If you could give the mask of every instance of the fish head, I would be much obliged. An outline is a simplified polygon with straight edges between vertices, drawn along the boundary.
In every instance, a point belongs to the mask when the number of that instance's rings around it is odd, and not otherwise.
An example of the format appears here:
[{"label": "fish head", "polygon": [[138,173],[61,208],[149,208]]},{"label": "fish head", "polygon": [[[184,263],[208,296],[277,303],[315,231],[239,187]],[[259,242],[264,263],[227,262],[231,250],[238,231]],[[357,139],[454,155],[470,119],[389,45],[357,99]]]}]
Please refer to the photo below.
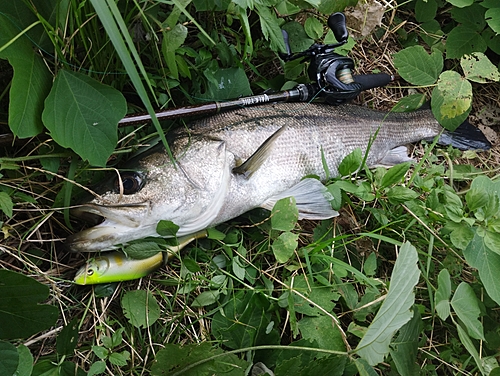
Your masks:
[{"label": "fish head", "polygon": [[156,231],[159,221],[168,220],[179,226],[178,236],[190,234],[207,228],[218,214],[229,191],[232,155],[226,151],[225,143],[219,140],[201,139],[190,142],[181,152],[176,153],[177,158],[172,161],[164,149],[148,155],[138,160],[135,166],[124,169],[111,178],[104,193],[76,209],[76,216],[83,213],[96,215],[102,218],[102,223],[68,237],[65,244],[73,251],[100,251],[116,249],[118,245],[149,236],[159,236]]}]

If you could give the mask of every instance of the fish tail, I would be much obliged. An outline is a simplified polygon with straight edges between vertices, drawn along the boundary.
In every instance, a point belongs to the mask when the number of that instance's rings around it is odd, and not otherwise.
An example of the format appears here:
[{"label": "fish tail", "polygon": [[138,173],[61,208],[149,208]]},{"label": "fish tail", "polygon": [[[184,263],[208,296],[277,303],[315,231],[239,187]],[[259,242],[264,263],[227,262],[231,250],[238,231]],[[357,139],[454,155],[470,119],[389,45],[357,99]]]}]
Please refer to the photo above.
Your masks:
[{"label": "fish tail", "polygon": [[465,120],[455,131],[449,131],[445,130],[441,135],[438,141],[439,144],[444,145],[450,145],[461,150],[489,150],[492,146],[482,131]]}]

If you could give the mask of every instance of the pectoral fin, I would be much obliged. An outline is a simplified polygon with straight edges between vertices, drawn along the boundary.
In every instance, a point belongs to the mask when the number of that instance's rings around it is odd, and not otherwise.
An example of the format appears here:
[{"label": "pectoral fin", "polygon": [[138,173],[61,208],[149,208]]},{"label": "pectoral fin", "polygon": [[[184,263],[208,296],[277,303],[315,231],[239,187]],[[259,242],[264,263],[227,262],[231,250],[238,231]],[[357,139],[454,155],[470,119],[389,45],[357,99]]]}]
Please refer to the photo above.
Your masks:
[{"label": "pectoral fin", "polygon": [[333,198],[324,185],[319,180],[311,178],[306,178],[288,190],[270,198],[264,202],[261,206],[271,211],[277,201],[283,198],[292,196],[295,198],[297,207],[299,212],[299,219],[306,219],[319,220],[331,218],[338,215],[338,212],[332,209],[330,202]]},{"label": "pectoral fin", "polygon": [[237,167],[233,168],[233,173],[239,174],[243,175],[248,178],[256,171],[259,169],[262,164],[263,164],[270,154],[275,141],[284,131],[287,126],[283,126],[272,135],[256,150],[254,154],[247,159],[244,163]]}]

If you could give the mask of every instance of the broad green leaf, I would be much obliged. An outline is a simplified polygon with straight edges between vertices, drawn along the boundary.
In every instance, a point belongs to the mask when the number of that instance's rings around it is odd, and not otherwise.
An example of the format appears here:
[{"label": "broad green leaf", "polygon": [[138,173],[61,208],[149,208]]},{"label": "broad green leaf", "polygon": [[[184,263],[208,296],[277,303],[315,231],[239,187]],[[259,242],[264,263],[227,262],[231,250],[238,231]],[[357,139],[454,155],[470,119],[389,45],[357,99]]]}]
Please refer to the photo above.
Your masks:
[{"label": "broad green leaf", "polygon": [[322,0],[319,6],[318,11],[322,14],[331,14],[336,12],[340,12],[344,11],[346,7],[353,6],[357,4],[358,0]]},{"label": "broad green leaf", "polygon": [[327,349],[337,351],[346,351],[346,347],[341,333],[338,327],[336,326],[331,317],[324,315],[313,317],[303,317],[298,323],[300,332],[303,338],[310,341],[316,341],[320,349]]},{"label": "broad green leaf", "polygon": [[151,375],[155,376],[172,375],[178,372],[179,374],[192,376],[211,375],[244,376],[245,372],[249,365],[247,361],[240,359],[234,354],[224,354],[223,349],[212,347],[209,342],[203,342],[200,344],[193,344],[185,346],[181,346],[176,344],[166,344],[156,355],[151,370]]},{"label": "broad green leaf", "polygon": [[437,20],[433,19],[420,25],[423,31],[419,34],[423,41],[433,50],[437,50],[443,53],[444,51],[444,45],[441,43],[444,35],[444,33],[441,29],[441,24]]},{"label": "broad green leaf", "polygon": [[32,376],[89,376],[83,370],[74,363],[69,361],[64,361],[61,363],[56,363],[49,359],[45,359],[37,361],[33,368]]},{"label": "broad green leaf", "polygon": [[107,358],[109,354],[109,350],[102,346],[98,346],[94,345],[92,346],[92,350],[96,356],[103,360]]},{"label": "broad green leaf", "polygon": [[126,366],[128,361],[130,357],[130,353],[125,350],[121,352],[114,352],[109,355],[108,360],[113,364],[121,367]]},{"label": "broad green leaf", "polygon": [[[288,90],[295,87],[298,84],[294,81],[296,80],[304,75],[305,65],[300,59],[285,62],[284,67],[285,80],[289,80],[285,84],[280,90]],[[287,89],[287,85],[291,85]]]},{"label": "broad green leaf", "polygon": [[100,374],[105,372],[106,370],[106,363],[103,361],[97,361],[93,363],[89,369],[87,376],[92,376]]},{"label": "broad green leaf", "polygon": [[483,367],[482,361],[480,356],[474,344],[467,333],[458,322],[456,326],[459,338],[462,344],[473,358],[478,368],[482,375],[487,375]]},{"label": "broad green leaf", "polygon": [[485,28],[481,34],[483,38],[487,44],[488,48],[490,49],[498,55],[499,53],[500,55],[500,34],[496,34],[491,28]]},{"label": "broad green leaf", "polygon": [[175,237],[179,228],[179,226],[175,224],[171,221],[165,220],[160,220],[157,225],[156,230],[156,231],[160,236],[167,237]]},{"label": "broad green leaf", "polygon": [[[346,44],[340,46],[335,49],[335,53],[339,54],[340,55],[345,56],[349,55],[352,50],[356,44],[356,40],[351,36],[349,36]],[[332,31],[333,30],[328,30],[324,38],[323,43],[326,44],[334,44],[338,43]]]},{"label": "broad green leaf", "polygon": [[266,40],[270,40],[270,47],[273,51],[286,52],[286,49],[283,37],[276,15],[269,8],[260,5],[256,5],[256,9],[260,19],[260,23],[262,32]]},{"label": "broad green leaf", "polygon": [[[49,92],[52,82],[52,77],[41,57],[35,53],[32,45],[25,36],[22,36],[7,48],[0,52],[0,58],[7,59],[14,69],[14,73],[9,94],[9,116],[8,121],[10,129],[17,137],[22,138],[32,137],[38,134],[43,130],[42,117],[42,113],[45,99]],[[9,19],[0,13],[0,48],[2,47],[17,35],[21,31],[13,26]]]},{"label": "broad green leaf", "polygon": [[212,324],[212,333],[215,338],[223,343],[226,348],[235,349],[262,344],[279,344],[279,336],[276,329],[268,329],[271,319],[271,314],[269,313],[270,301],[260,293],[241,291],[233,296],[224,307],[219,310],[213,317]]},{"label": "broad green leaf", "polygon": [[485,13],[486,9],[478,3],[476,3],[464,8],[452,7],[451,12],[452,18],[459,23],[464,24],[475,30],[482,31],[486,25],[485,17]]},{"label": "broad green leaf", "polygon": [[496,0],[485,0],[481,1],[480,5],[484,7],[489,9],[490,8],[497,8],[498,6],[498,1]]},{"label": "broad green leaf", "polygon": [[500,304],[500,285],[498,282],[498,277],[500,274],[500,255],[489,249],[486,245],[483,237],[479,235],[477,230],[473,228],[474,236],[467,248],[463,250],[464,257],[470,266],[478,270],[480,279],[490,297],[498,304]]},{"label": "broad green leaf", "polygon": [[245,268],[240,265],[239,257],[234,257],[232,260],[232,269],[235,276],[241,280],[243,280],[245,277]]},{"label": "broad green leaf", "polygon": [[51,135],[59,145],[73,149],[83,160],[88,160],[91,165],[100,166],[105,166],[117,143],[117,129],[118,121],[122,119],[127,109],[125,100],[122,94],[114,88],[100,83],[83,74],[64,70],[60,70],[53,85],[52,89],[45,102],[45,108],[42,115],[43,122],[50,131]]},{"label": "broad green leaf", "polygon": [[25,338],[36,333],[49,328],[56,323],[59,313],[58,308],[54,306],[36,303],[46,300],[49,294],[49,288],[42,284],[31,278],[15,272],[7,270],[0,270],[0,323],[0,339],[8,339]]},{"label": "broad green leaf", "polygon": [[399,375],[404,376],[411,376],[419,374],[419,367],[417,360],[419,338],[422,331],[423,324],[421,316],[417,308],[413,307],[413,318],[400,329],[398,337],[392,342],[390,353],[395,364]]},{"label": "broad green leaf", "polygon": [[394,166],[387,170],[382,179],[380,186],[382,189],[394,184],[400,183],[402,178],[404,177],[406,173],[409,169],[411,165],[410,163],[402,163]]},{"label": "broad green leaf", "polygon": [[414,85],[426,86],[434,84],[436,81],[443,68],[443,59],[442,54],[438,51],[434,51],[429,55],[422,46],[412,46],[400,51],[394,55],[394,64],[402,78]]},{"label": "broad green leaf", "polygon": [[271,225],[274,230],[285,231],[290,231],[294,229],[297,223],[298,219],[298,211],[294,197],[287,197],[277,201],[272,210],[271,215]]},{"label": "broad green leaf", "polygon": [[212,11],[222,11],[227,10],[230,0],[193,0],[193,4],[195,5],[196,9],[197,12]]},{"label": "broad green leaf", "polygon": [[75,318],[66,325],[58,335],[56,345],[57,354],[61,356],[72,356],[78,342],[78,329],[79,319],[75,317]]},{"label": "broad green leaf", "polygon": [[343,159],[339,165],[338,169],[340,176],[348,176],[358,171],[361,165],[363,159],[362,152],[360,148],[356,148]]},{"label": "broad green leaf", "polygon": [[465,197],[468,207],[470,211],[474,211],[486,205],[489,201],[489,192],[485,192],[484,190],[475,186],[470,188],[466,193]]},{"label": "broad green leaf", "polygon": [[468,116],[471,109],[472,101],[472,86],[469,81],[464,78],[458,73],[454,71],[445,71],[440,75],[437,86],[433,89],[431,103],[432,111],[434,116],[442,126],[451,131],[455,130]]},{"label": "broad green leaf", "polygon": [[387,197],[390,203],[395,204],[402,203],[413,199],[418,197],[419,195],[418,193],[409,188],[408,188],[401,186],[395,186],[387,190]]},{"label": "broad green leaf", "polygon": [[500,233],[486,229],[484,233],[484,241],[486,246],[492,251],[500,255]]},{"label": "broad green leaf", "polygon": [[216,302],[217,302],[218,299],[220,295],[220,291],[216,290],[212,290],[208,291],[203,292],[194,299],[191,305],[193,307],[202,307],[210,305]]},{"label": "broad green leaf", "polygon": [[435,0],[418,0],[415,4],[415,18],[421,23],[436,19],[435,18],[438,6]]},{"label": "broad green leaf", "polygon": [[[305,275],[301,275],[293,278],[293,284],[291,279],[287,281],[287,285],[291,286],[291,292],[293,299],[293,311],[299,313],[310,316],[317,316],[324,315],[324,311],[331,312],[335,306],[335,302],[340,298],[340,294],[334,290],[334,288],[330,286],[324,286],[311,281],[307,281]],[[309,301],[303,298],[302,295],[309,299]],[[300,293],[302,296],[299,295],[293,291]]]},{"label": "broad green leaf", "polygon": [[276,5],[276,9],[279,14],[284,15],[292,15],[300,12],[301,8],[293,4],[290,1],[286,0],[285,1],[281,1]]},{"label": "broad green leaf", "polygon": [[361,358],[358,358],[354,360],[357,369],[360,376],[378,376],[378,374],[365,359]]},{"label": "broad green leaf", "polygon": [[206,75],[210,76],[207,92],[199,95],[200,98],[212,100],[223,100],[232,99],[244,96],[247,96],[252,94],[247,76],[242,68],[230,68],[220,69],[218,68],[214,71],[206,72]]},{"label": "broad green leaf", "polygon": [[273,253],[275,257],[278,262],[283,263],[287,262],[293,255],[296,248],[297,248],[299,234],[294,234],[290,232],[283,232],[278,238],[273,241],[272,246]]},{"label": "broad green leaf", "polygon": [[[470,189],[479,192],[483,192],[486,197],[490,197],[488,204],[483,207],[483,211],[481,213],[484,217],[488,219],[499,216],[499,207],[498,200],[500,197],[500,180],[496,180],[492,181],[491,179],[484,175],[480,175],[475,178],[472,183]],[[474,213],[477,215],[480,213]]]},{"label": "broad green leaf", "polygon": [[427,98],[426,98],[425,94],[413,94],[406,97],[404,97],[392,108],[392,112],[409,112],[414,111],[421,107],[425,102]]},{"label": "broad green leaf", "polygon": [[478,304],[478,300],[471,286],[465,282],[461,282],[455,292],[451,301],[451,305],[456,313],[467,329],[469,335],[474,338],[477,339],[485,340],[483,327],[481,322],[479,321],[480,309]]},{"label": "broad green leaf", "polygon": [[121,304],[124,314],[132,325],[138,328],[142,327],[147,328],[156,322],[160,316],[160,308],[155,298],[151,292],[142,290],[133,290],[125,293],[121,300]]},{"label": "broad green leaf", "polygon": [[129,258],[140,260],[149,258],[155,255],[162,250],[157,242],[144,240],[136,243],[131,244],[125,247],[124,252]]},{"label": "broad green leaf", "polygon": [[187,36],[187,29],[183,24],[178,24],[170,30],[163,33],[162,52],[168,67],[173,78],[179,79],[177,65],[175,57],[176,51],[184,42]]},{"label": "broad green leaf", "polygon": [[19,357],[19,363],[16,372],[16,376],[29,376],[32,374],[33,366],[33,357],[28,347],[22,344],[18,346],[17,350]]},{"label": "broad green leaf", "polygon": [[470,226],[462,222],[450,233],[450,239],[455,247],[462,250],[466,248],[474,236],[474,232],[472,230]]},{"label": "broad green leaf", "polygon": [[457,7],[461,8],[469,6],[472,4],[473,4],[474,0],[445,0],[449,3]]},{"label": "broad green leaf", "polygon": [[182,260],[182,263],[185,268],[190,272],[192,273],[196,273],[201,271],[201,269],[197,262],[193,259],[188,257],[184,257]]},{"label": "broad green leaf", "polygon": [[448,35],[446,42],[446,55],[447,59],[461,58],[464,54],[470,54],[473,52],[485,52],[487,48],[487,44],[480,34],[474,29],[466,25],[459,25],[452,30]]},{"label": "broad green leaf", "polygon": [[497,8],[491,8],[486,11],[485,16],[486,21],[490,27],[495,33],[500,34],[500,7],[495,7]]},{"label": "broad green leaf", "polygon": [[19,361],[19,355],[17,350],[15,346],[7,342],[0,341],[0,375],[14,375],[18,367]]},{"label": "broad green leaf", "polygon": [[13,213],[13,203],[11,197],[5,192],[1,192],[0,190],[0,210],[10,218],[12,217]]},{"label": "broad green leaf", "polygon": [[370,326],[358,345],[356,349],[357,354],[367,361],[371,365],[375,365],[383,361],[385,356],[390,352],[389,345],[394,333],[410,320],[413,314],[410,310],[415,301],[414,288],[418,281],[420,274],[417,264],[418,257],[416,249],[410,243],[406,242],[401,248],[392,273],[390,287],[386,297]]},{"label": "broad green leaf", "polygon": [[214,228],[210,228],[208,229],[207,230],[207,238],[209,239],[220,240],[224,240],[226,236],[226,234]]},{"label": "broad green leaf", "polygon": [[282,29],[286,31],[288,35],[289,42],[290,48],[293,53],[301,52],[309,48],[315,41],[309,37],[304,28],[301,24],[295,21],[291,21],[283,25]]},{"label": "broad green leaf", "polygon": [[377,270],[377,256],[375,252],[373,252],[369,254],[369,255],[365,260],[364,264],[363,265],[363,270],[367,276],[374,276]]},{"label": "broad green leaf", "polygon": [[465,77],[469,80],[480,83],[496,82],[500,80],[500,73],[497,67],[491,63],[487,56],[482,53],[477,52],[470,55],[464,55],[461,60],[461,65],[464,72]]},{"label": "broad green leaf", "polygon": [[323,34],[323,24],[316,18],[310,17],[308,18],[307,18],[304,24],[304,29],[307,35],[311,38],[315,40],[318,40]]},{"label": "broad green leaf", "polygon": [[[333,355],[327,356],[319,355],[317,357],[314,351],[292,351],[291,350],[281,353],[280,359],[278,359],[276,367],[273,370],[277,376],[282,375],[317,375],[342,376],[344,373],[347,357],[337,356]],[[297,346],[316,348],[315,344],[307,346],[310,342],[299,340],[291,344],[290,347]],[[269,374],[262,374],[262,376],[265,376]]]}]

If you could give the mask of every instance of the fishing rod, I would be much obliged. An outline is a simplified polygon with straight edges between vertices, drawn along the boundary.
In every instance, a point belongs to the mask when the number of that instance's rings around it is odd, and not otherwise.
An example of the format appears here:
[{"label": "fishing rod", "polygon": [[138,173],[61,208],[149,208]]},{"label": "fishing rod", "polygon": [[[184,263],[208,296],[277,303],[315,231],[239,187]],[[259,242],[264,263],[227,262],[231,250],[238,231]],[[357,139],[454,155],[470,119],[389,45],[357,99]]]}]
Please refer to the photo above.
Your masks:
[{"label": "fishing rod", "polygon": [[[169,109],[155,113],[158,120],[167,120],[191,116],[208,115],[248,106],[253,106],[276,102],[308,102],[314,100],[322,100],[328,104],[339,105],[355,98],[364,90],[384,86],[393,81],[394,77],[384,73],[379,74],[351,75],[354,64],[353,59],[335,53],[335,49],[347,43],[349,34],[346,26],[344,14],[339,12],[330,15],[327,22],[338,43],[325,45],[319,44],[314,44],[306,50],[295,54],[291,53],[287,31],[282,31],[287,52],[278,54],[285,62],[301,58],[305,61],[310,60],[308,71],[309,78],[314,82],[307,84],[300,84],[292,89],[274,93],[267,93],[239,98],[222,102],[211,102],[202,104]],[[119,121],[118,126],[124,126],[147,122],[151,122],[151,115],[144,113],[128,115]]]},{"label": "fishing rod", "polygon": [[[329,16],[327,23],[338,42],[334,44],[314,44],[306,50],[295,54],[291,53],[287,31],[282,31],[287,52],[278,54],[285,61],[289,61],[302,58],[304,62],[310,60],[308,75],[312,82],[308,84],[300,84],[290,90],[244,97],[222,102],[212,102],[189,106],[173,108],[154,113],[159,120],[168,120],[191,116],[210,115],[247,106],[253,106],[276,102],[308,102],[314,99],[334,105],[339,105],[353,99],[359,95],[361,91],[384,86],[393,81],[394,77],[384,73],[379,74],[351,75],[355,64],[351,58],[337,54],[335,49],[347,43],[349,34],[346,26],[344,14],[339,12]],[[134,125],[152,121],[151,116],[147,113],[128,115],[118,122],[119,126]],[[11,143],[15,139],[11,133],[6,135],[0,135],[0,145]]]}]

